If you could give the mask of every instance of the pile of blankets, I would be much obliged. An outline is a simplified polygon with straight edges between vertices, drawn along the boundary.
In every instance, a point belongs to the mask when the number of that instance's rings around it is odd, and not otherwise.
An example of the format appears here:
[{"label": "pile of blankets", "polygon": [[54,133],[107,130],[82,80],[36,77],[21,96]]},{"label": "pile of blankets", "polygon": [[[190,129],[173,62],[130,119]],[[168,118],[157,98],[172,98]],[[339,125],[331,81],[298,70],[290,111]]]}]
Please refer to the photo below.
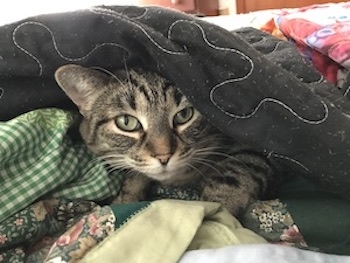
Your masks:
[{"label": "pile of blankets", "polygon": [[[239,222],[218,204],[197,201],[195,193],[178,191],[168,193],[169,189],[154,191],[161,194],[154,199],[165,199],[115,206],[107,202],[118,193],[124,175],[119,172],[111,172],[83,144],[72,137],[70,131],[76,123],[76,110],[53,80],[53,73],[61,64],[72,63],[108,69],[141,66],[160,73],[177,85],[203,114],[225,132],[232,136],[255,146],[268,156],[290,167],[297,175],[327,186],[329,191],[349,198],[350,140],[345,132],[350,130],[348,98],[327,81],[299,54],[292,44],[255,29],[247,28],[230,32],[192,16],[157,7],[124,7],[112,6],[94,8],[67,13],[37,16],[0,27],[0,155],[0,262],[99,262],[95,259],[103,254],[103,262],[111,262],[116,255],[125,262],[135,262],[140,258],[145,262],[162,262],[160,256],[166,252],[170,262],[177,262],[185,251],[201,248],[213,248],[242,243],[281,243],[303,248],[317,246],[328,252],[346,253],[349,244],[347,234],[343,229],[348,229],[349,202],[315,187],[304,191],[302,187],[287,186],[281,190],[280,199],[254,203]],[[315,227],[315,222],[327,222],[329,229]],[[333,238],[325,240],[321,235],[325,232]],[[293,189],[298,189],[297,198],[293,199]],[[333,221],[328,218],[329,213],[336,215]],[[135,247],[136,242],[142,242],[142,247]]]}]

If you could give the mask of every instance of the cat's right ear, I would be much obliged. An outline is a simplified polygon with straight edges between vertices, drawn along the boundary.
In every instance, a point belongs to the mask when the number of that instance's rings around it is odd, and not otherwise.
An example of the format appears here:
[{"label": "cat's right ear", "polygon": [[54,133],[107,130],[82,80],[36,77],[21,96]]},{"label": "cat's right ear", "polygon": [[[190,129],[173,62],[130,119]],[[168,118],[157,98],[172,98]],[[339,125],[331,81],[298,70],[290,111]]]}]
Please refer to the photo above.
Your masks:
[{"label": "cat's right ear", "polygon": [[108,78],[104,73],[77,65],[70,64],[62,66],[56,70],[55,75],[55,79],[58,84],[67,95],[78,107],[82,115],[85,116],[91,109],[92,105],[96,99],[96,98],[104,91],[100,88],[108,82]]}]

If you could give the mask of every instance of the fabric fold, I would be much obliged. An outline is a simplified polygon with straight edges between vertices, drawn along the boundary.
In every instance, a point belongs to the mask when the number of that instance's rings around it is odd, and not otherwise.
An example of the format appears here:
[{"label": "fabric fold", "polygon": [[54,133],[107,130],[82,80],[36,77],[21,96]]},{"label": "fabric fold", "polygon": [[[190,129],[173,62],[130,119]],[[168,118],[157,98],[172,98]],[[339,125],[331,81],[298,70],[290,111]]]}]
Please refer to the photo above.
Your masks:
[{"label": "fabric fold", "polygon": [[264,239],[245,228],[225,209],[220,204],[214,203],[191,201],[167,200],[159,200],[152,203],[129,220],[90,252],[80,262],[84,263],[91,262],[102,262],[107,263],[116,261],[137,263],[135,262],[150,263],[164,262],[165,258],[167,263],[177,262],[185,251],[189,249],[208,248],[215,248],[234,244],[267,243]]},{"label": "fabric fold", "polygon": [[58,198],[77,199],[77,198],[95,201],[102,200],[116,195],[121,183],[121,177],[116,173],[110,174],[96,158],[84,145],[74,143],[67,134],[68,129],[74,121],[73,115],[67,111],[51,108],[32,111],[19,116],[7,122],[0,122],[0,190],[1,194],[0,205],[0,222],[19,211],[27,207],[39,198],[51,196]]}]

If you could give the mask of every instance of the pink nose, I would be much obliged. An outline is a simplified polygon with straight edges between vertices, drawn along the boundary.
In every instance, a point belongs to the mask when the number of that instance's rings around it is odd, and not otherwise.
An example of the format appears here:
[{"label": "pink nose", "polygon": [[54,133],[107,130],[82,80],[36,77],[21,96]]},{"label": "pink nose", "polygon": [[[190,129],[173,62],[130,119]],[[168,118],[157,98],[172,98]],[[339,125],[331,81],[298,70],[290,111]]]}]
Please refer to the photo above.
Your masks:
[{"label": "pink nose", "polygon": [[168,163],[171,156],[171,154],[158,154],[154,156],[155,158],[159,160],[162,165],[166,165]]}]

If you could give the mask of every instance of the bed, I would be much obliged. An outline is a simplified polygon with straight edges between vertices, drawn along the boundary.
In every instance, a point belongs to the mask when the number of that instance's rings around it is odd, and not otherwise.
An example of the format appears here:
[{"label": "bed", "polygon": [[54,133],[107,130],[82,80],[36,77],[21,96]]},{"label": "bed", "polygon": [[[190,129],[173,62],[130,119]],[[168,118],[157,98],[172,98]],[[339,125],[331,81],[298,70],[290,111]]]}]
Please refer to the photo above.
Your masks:
[{"label": "bed", "polygon": [[[6,23],[0,27],[0,178],[1,206],[0,221],[0,262],[156,262],[346,262],[350,262],[350,245],[349,162],[350,140],[347,135],[350,128],[348,44],[349,3],[341,3],[307,7],[300,9],[266,10],[239,15],[200,18],[157,7],[117,6],[102,6],[73,11],[40,15]],[[132,204],[108,205],[109,198],[116,195],[122,183],[122,175],[117,172],[110,174],[83,145],[76,142],[72,133],[77,118],[74,107],[56,85],[53,79],[53,72],[57,67],[67,63],[100,66],[106,68],[123,67],[124,63],[141,65],[160,72],[180,87],[199,109],[227,132],[259,147],[270,156],[288,164],[299,177],[280,188],[279,199],[261,201],[253,204],[239,221],[218,203],[199,202],[193,189],[154,189],[154,199]],[[196,80],[195,85],[187,85],[192,78]],[[91,38],[91,27],[95,33]]]}]

